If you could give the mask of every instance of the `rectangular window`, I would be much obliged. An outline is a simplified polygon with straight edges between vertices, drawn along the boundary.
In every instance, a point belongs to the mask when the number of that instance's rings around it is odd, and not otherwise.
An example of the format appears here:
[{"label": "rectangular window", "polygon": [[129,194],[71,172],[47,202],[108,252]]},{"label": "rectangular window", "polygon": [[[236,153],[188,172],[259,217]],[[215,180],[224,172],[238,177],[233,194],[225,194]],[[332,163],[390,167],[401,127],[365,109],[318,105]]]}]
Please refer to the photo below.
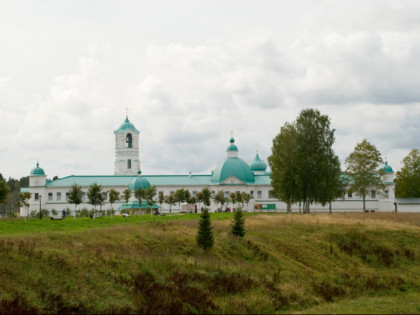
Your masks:
[{"label": "rectangular window", "polygon": [[389,198],[389,191],[387,190],[384,191],[384,196],[385,198]]},{"label": "rectangular window", "polygon": [[376,192],[377,191],[373,190],[371,192],[371,198],[376,198]]},{"label": "rectangular window", "polygon": [[53,197],[53,194],[52,193],[48,193],[48,200],[51,201],[52,201]]},{"label": "rectangular window", "polygon": [[56,196],[56,200],[59,201],[61,201],[61,192],[57,192]]},{"label": "rectangular window", "polygon": [[270,190],[269,193],[269,198],[274,199],[275,199],[275,197],[272,190]]},{"label": "rectangular window", "polygon": [[197,193],[197,191],[193,191],[192,194],[193,197],[195,197]]},{"label": "rectangular window", "polygon": [[350,190],[348,193],[348,198],[352,198],[352,193]]},{"label": "rectangular window", "polygon": [[251,199],[254,199],[254,191],[252,190],[251,189],[250,194]]},{"label": "rectangular window", "polygon": [[35,193],[34,196],[34,200],[39,200],[39,193]]},{"label": "rectangular window", "polygon": [[84,192],[82,192],[82,201],[85,201],[86,199],[86,193]]},{"label": "rectangular window", "polygon": [[262,191],[257,191],[257,197],[258,199],[262,199]]},{"label": "rectangular window", "polygon": [[212,197],[214,197],[216,193],[217,192],[213,191],[211,193]]},{"label": "rectangular window", "polygon": [[228,197],[229,197],[230,193],[229,191],[225,191],[225,196]]},{"label": "rectangular window", "polygon": [[131,169],[131,159],[128,159],[127,162],[127,169]]},{"label": "rectangular window", "polygon": [[174,195],[174,191],[170,191],[170,195]]},{"label": "rectangular window", "polygon": [[103,195],[102,196],[104,201],[107,200],[107,193],[105,192],[101,194]]},{"label": "rectangular window", "polygon": [[67,193],[66,191],[66,201],[68,201],[69,195],[68,191]]}]

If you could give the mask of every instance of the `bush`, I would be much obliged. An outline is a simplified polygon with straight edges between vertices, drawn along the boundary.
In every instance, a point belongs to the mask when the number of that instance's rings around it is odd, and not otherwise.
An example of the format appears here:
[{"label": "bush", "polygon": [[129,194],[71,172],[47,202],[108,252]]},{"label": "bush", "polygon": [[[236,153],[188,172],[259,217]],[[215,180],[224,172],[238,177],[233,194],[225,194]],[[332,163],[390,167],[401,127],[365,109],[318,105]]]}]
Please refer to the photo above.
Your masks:
[{"label": "bush", "polygon": [[18,215],[17,211],[8,211],[7,213],[7,217],[12,218],[17,218],[18,216]]}]

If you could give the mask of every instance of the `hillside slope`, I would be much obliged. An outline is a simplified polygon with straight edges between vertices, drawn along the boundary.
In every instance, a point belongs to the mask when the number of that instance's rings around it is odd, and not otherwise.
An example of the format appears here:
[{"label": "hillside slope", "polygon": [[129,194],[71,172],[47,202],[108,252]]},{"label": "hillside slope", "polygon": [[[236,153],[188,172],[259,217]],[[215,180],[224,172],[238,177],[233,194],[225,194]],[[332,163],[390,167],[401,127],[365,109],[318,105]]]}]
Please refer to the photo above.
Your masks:
[{"label": "hillside slope", "polygon": [[220,220],[213,220],[215,240],[214,248],[206,253],[195,244],[198,223],[198,215],[184,220],[165,220],[124,224],[109,227],[36,233],[0,237],[0,313],[288,313],[292,312],[329,313],[420,313],[420,216],[415,214],[376,214],[299,215],[269,214],[246,216],[246,234],[244,239],[235,238],[229,233],[232,215]]}]

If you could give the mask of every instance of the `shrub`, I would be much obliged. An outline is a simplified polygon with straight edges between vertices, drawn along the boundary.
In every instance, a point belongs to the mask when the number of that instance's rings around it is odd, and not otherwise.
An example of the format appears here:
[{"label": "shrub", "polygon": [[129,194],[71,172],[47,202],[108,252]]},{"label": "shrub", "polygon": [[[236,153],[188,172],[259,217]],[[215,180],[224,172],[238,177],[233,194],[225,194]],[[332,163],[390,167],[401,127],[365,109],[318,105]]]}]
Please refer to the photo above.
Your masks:
[{"label": "shrub", "polygon": [[17,212],[15,211],[8,211],[7,213],[7,217],[12,218],[17,218],[18,216]]}]

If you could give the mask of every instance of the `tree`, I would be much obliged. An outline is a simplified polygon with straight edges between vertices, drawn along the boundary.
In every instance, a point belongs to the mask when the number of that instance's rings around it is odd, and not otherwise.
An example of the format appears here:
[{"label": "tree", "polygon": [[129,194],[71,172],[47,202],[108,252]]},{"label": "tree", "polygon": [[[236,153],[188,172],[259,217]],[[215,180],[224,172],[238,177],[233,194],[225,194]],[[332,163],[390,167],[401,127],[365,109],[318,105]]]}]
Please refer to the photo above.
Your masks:
[{"label": "tree", "polygon": [[68,202],[75,205],[74,214],[74,220],[76,217],[76,211],[77,205],[81,204],[82,202],[82,198],[83,194],[80,186],[76,184],[74,184],[68,192]]},{"label": "tree", "polygon": [[396,183],[395,194],[397,198],[420,198],[420,151],[417,149],[412,149],[410,153],[403,159],[402,163],[403,165],[399,172],[397,170],[396,177],[395,181]]},{"label": "tree", "polygon": [[161,208],[162,208],[162,204],[165,202],[165,198],[164,193],[163,191],[159,191],[158,196],[158,202]]},{"label": "tree", "polygon": [[248,205],[251,198],[250,194],[245,192],[240,193],[242,194],[242,198],[243,202],[247,204],[247,208],[248,210]]},{"label": "tree", "polygon": [[179,208],[181,208],[180,203],[185,201],[186,200],[186,196],[185,191],[183,188],[176,190],[174,195],[179,205]]},{"label": "tree", "polygon": [[200,192],[197,192],[196,196],[198,203],[199,209],[200,207],[201,202],[203,202],[204,196],[202,191],[198,191]]},{"label": "tree", "polygon": [[206,187],[207,188],[203,188],[201,192],[202,192],[203,196],[203,201],[204,205],[208,207],[209,206],[210,206],[211,191]]},{"label": "tree", "polygon": [[109,190],[109,201],[111,205],[111,218],[113,213],[114,212],[113,207],[113,203],[120,200],[120,193],[117,191],[113,189]]},{"label": "tree", "polygon": [[236,200],[236,193],[232,192],[233,193],[230,193],[229,197],[230,197],[232,204],[233,211],[234,211]]},{"label": "tree", "polygon": [[144,189],[144,198],[150,210],[150,214],[152,217],[152,207],[156,201],[155,199],[156,193],[156,186],[153,185]]},{"label": "tree", "polygon": [[[123,192],[123,196],[122,196],[124,201],[125,201],[126,204],[128,204],[129,200],[130,199],[132,195],[132,191],[129,189],[125,189]],[[128,210],[126,210],[126,213],[128,213]]]},{"label": "tree", "polygon": [[143,188],[139,187],[134,193],[135,198],[138,200],[139,204],[139,211],[141,208],[143,199],[145,198],[145,190]]},{"label": "tree", "polygon": [[0,181],[0,203],[6,203],[8,198],[9,190],[9,188],[6,182],[2,179]]},{"label": "tree", "polygon": [[237,191],[236,194],[236,201],[239,205],[240,203],[243,208],[243,203],[242,196],[241,192]]},{"label": "tree", "polygon": [[31,193],[29,192],[25,192],[23,193],[19,193],[19,198],[18,203],[19,207],[25,207],[26,211],[25,216],[25,223],[26,221],[26,220],[28,212],[29,202],[28,202],[31,198]]},{"label": "tree", "polygon": [[318,110],[312,109],[303,109],[295,122],[291,124],[287,123],[282,127],[279,134],[273,140],[272,154],[269,158],[269,162],[272,172],[271,176],[272,194],[279,199],[285,202],[288,206],[288,213],[291,213],[291,205],[296,202],[303,202],[304,213],[310,213],[310,205],[314,202],[319,202],[324,205],[335,196],[330,190],[336,172],[328,169],[335,166],[338,159],[332,150],[332,146],[335,140],[334,135],[335,130],[330,128],[330,120],[327,115],[322,115]]},{"label": "tree", "polygon": [[244,216],[241,208],[239,207],[235,212],[234,216],[234,220],[231,229],[232,234],[236,236],[243,237],[245,234],[245,229]]},{"label": "tree", "polygon": [[210,219],[210,215],[207,208],[205,208],[201,214],[200,219],[198,233],[196,238],[197,244],[205,250],[212,248],[214,241],[211,223]]},{"label": "tree", "polygon": [[169,208],[170,212],[171,214],[171,209],[172,205],[175,205],[177,201],[176,200],[175,196],[172,194],[171,194],[165,198],[165,201],[168,205],[169,203],[170,209]]},{"label": "tree", "polygon": [[366,196],[368,192],[374,189],[382,190],[385,186],[383,185],[381,177],[384,173],[382,167],[383,161],[380,153],[375,146],[371,144],[365,139],[362,142],[357,144],[353,152],[345,159],[346,170],[352,181],[349,188],[363,197],[363,210],[366,211]]},{"label": "tree", "polygon": [[105,198],[104,197],[102,191],[102,186],[96,183],[94,183],[90,185],[87,195],[88,199],[88,203],[94,206],[95,207],[94,214],[94,219],[96,219],[96,206],[98,205],[102,206],[103,203]]},{"label": "tree", "polygon": [[223,205],[222,206],[223,208],[224,200],[224,193],[223,191],[219,191],[214,195],[213,199],[216,205],[217,208],[219,203]]},{"label": "tree", "polygon": [[280,133],[273,139],[272,154],[268,159],[269,164],[272,171],[271,178],[272,193],[276,198],[281,200],[287,204],[287,213],[291,213],[291,207],[293,203],[301,199],[300,192],[299,164],[296,163],[298,152],[298,145],[297,132],[295,126],[292,124],[287,123],[280,129]]}]

